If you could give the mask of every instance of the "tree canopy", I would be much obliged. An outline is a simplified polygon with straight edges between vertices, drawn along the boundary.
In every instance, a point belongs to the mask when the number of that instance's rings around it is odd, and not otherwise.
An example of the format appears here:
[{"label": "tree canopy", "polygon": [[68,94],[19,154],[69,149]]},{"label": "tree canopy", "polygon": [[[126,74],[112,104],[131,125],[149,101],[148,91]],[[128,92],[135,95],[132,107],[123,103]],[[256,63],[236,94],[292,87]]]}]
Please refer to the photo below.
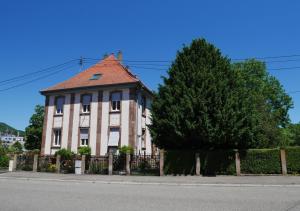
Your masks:
[{"label": "tree canopy", "polygon": [[230,59],[222,55],[219,49],[202,39],[197,39],[192,42],[190,46],[185,46],[178,53],[168,72],[168,77],[164,77],[164,84],[160,85],[158,91],[155,95],[152,106],[152,125],[149,126],[154,143],[160,148],[171,149],[191,149],[242,148],[265,147],[274,144],[272,138],[274,137],[272,131],[278,131],[278,127],[284,127],[289,122],[288,111],[292,104],[290,98],[285,93],[280,84],[275,78],[268,75],[264,64],[258,61],[250,60],[243,63],[231,64]]},{"label": "tree canopy", "polygon": [[25,148],[28,150],[40,149],[41,147],[42,133],[43,129],[44,111],[44,106],[38,105],[35,108],[35,112],[31,117],[29,123],[30,123],[28,127],[25,130]]}]

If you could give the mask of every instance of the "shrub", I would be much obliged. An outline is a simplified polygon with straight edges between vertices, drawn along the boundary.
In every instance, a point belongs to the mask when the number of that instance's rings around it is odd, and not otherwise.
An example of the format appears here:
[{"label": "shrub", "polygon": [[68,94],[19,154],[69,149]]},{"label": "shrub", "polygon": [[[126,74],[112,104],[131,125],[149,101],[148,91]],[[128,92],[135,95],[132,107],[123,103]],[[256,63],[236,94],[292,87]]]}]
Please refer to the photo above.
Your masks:
[{"label": "shrub", "polygon": [[216,174],[223,175],[233,175],[236,173],[235,164],[235,152],[232,150],[215,150],[213,151],[200,151],[201,173],[202,175],[213,176],[218,175]]},{"label": "shrub", "polygon": [[251,149],[249,150],[240,152],[241,162],[241,171],[242,173],[251,174],[280,174],[281,172],[281,167],[280,154],[279,149]]},{"label": "shrub", "polygon": [[22,153],[23,151],[23,147],[21,143],[17,141],[18,142],[16,142],[9,147],[9,152],[14,153]]},{"label": "shrub", "polygon": [[46,170],[48,172],[55,172],[56,170],[56,165],[54,164],[48,164],[48,166]]},{"label": "shrub", "polygon": [[289,147],[287,148],[286,149],[286,156],[287,168],[287,172],[290,174],[299,174],[300,172],[300,147]]},{"label": "shrub", "polygon": [[6,155],[0,155],[0,168],[3,167],[8,167],[9,163],[9,157]]},{"label": "shrub", "polygon": [[164,172],[165,174],[182,175],[191,175],[195,174],[195,152],[193,151],[187,151],[174,150],[170,151],[166,151],[165,153],[164,164]]},{"label": "shrub", "polygon": [[83,147],[79,147],[78,152],[80,155],[89,155],[87,156],[91,155],[91,148],[89,146],[85,146]]},{"label": "shrub", "polygon": [[126,153],[134,154],[134,150],[133,147],[124,145],[125,146],[120,147],[119,150],[120,154],[128,154]]},{"label": "shrub", "polygon": [[55,156],[60,155],[62,160],[69,160],[73,158],[75,154],[70,150],[68,149],[63,148],[55,152]]}]

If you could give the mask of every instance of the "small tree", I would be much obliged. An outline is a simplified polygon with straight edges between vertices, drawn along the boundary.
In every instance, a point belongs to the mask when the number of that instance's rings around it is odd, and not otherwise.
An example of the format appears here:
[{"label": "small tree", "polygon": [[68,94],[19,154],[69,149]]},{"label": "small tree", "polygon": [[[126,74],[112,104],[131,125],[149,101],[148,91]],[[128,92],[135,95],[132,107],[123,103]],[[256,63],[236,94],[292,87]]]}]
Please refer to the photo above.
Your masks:
[{"label": "small tree", "polygon": [[17,141],[9,147],[9,151],[12,153],[22,153],[23,151],[23,147],[21,143]]},{"label": "small tree", "polygon": [[41,147],[42,133],[43,129],[44,111],[44,106],[38,105],[35,108],[35,112],[31,117],[29,122],[30,122],[29,126],[25,129],[25,148],[28,150],[40,149]]},{"label": "small tree", "polygon": [[82,146],[84,147],[79,147],[78,152],[80,155],[87,155],[87,156],[91,155],[91,148],[88,146]]}]

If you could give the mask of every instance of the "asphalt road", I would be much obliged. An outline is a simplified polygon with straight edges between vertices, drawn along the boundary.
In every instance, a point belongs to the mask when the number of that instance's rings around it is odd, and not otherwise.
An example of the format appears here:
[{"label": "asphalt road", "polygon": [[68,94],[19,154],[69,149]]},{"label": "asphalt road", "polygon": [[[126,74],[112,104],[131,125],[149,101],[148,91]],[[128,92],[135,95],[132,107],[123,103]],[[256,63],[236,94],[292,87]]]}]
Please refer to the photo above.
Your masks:
[{"label": "asphalt road", "polygon": [[267,185],[247,186],[246,184],[239,186],[230,185],[224,186],[216,184],[214,185],[199,185],[141,184],[124,184],[120,183],[108,184],[99,182],[71,181],[46,180],[19,178],[0,178],[0,210],[10,211],[27,210],[33,211],[38,210],[48,211],[61,210],[69,210],[73,211],[80,210],[120,210],[124,211],[129,210],[133,211],[150,210],[171,210],[175,211],[201,210],[275,210],[300,210],[300,186],[277,186]]}]

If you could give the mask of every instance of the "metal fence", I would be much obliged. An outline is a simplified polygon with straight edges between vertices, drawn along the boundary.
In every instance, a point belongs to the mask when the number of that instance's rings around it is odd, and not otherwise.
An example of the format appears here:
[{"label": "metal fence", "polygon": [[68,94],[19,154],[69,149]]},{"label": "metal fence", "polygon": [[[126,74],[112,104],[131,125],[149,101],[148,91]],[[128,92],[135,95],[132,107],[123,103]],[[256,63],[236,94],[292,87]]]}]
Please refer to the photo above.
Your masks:
[{"label": "metal fence", "polygon": [[21,154],[17,156],[17,161],[16,170],[31,171],[33,170],[34,155],[32,154]]},{"label": "metal fence", "polygon": [[75,162],[76,158],[75,157],[71,157],[73,158],[67,159],[61,158],[60,163],[60,173],[66,173],[64,174],[71,173],[75,173]]},{"label": "metal fence", "polygon": [[121,154],[117,155],[113,155],[113,174],[118,175],[125,175],[126,173],[126,155],[124,154]]},{"label": "metal fence", "polygon": [[108,156],[102,156],[98,157],[93,157],[89,159],[86,160],[88,164],[86,164],[86,171],[88,168],[88,173],[93,174],[103,174],[107,175],[108,173]]},{"label": "metal fence", "polygon": [[130,164],[130,170],[132,175],[159,175],[160,159],[158,155],[131,155]]},{"label": "metal fence", "polygon": [[36,169],[40,172],[56,172],[56,157],[54,156],[40,156],[38,159],[38,169]]}]

